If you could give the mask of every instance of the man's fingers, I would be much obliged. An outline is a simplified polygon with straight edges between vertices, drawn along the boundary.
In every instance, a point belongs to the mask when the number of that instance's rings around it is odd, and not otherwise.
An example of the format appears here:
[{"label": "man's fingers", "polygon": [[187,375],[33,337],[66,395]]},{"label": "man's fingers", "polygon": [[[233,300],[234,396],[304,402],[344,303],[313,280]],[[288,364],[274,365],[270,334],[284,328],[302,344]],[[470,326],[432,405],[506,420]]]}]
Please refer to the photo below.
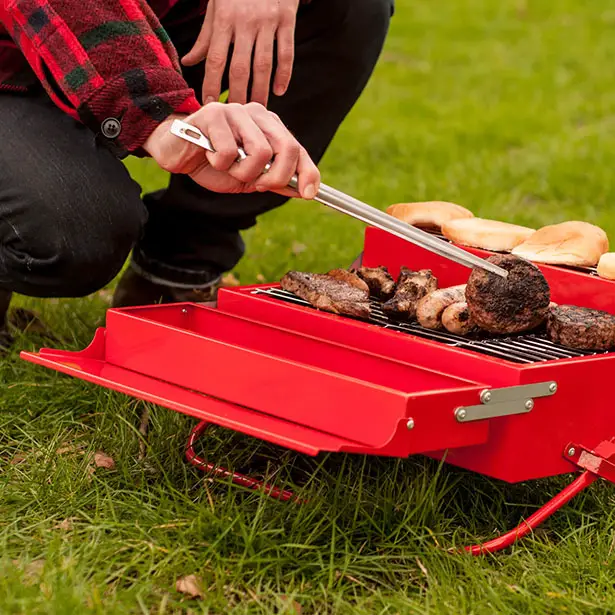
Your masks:
[{"label": "man's fingers", "polygon": [[277,31],[277,59],[278,63],[274,83],[274,92],[277,96],[281,96],[287,91],[292,75],[294,59],[294,49],[295,43],[294,39],[295,25],[295,16],[287,18],[280,26]]},{"label": "man's fingers", "polygon": [[267,105],[271,83],[271,79],[273,62],[274,40],[274,31],[269,28],[262,28],[257,35],[253,65],[253,82],[251,96],[251,101],[259,103],[266,107]]},{"label": "man's fingers", "polygon": [[245,104],[247,101],[247,93],[251,70],[252,56],[256,35],[256,31],[252,31],[243,28],[235,35],[234,44],[234,49],[229,71],[229,94],[228,101],[234,103]]},{"label": "man's fingers", "polygon": [[208,11],[200,32],[194,45],[191,49],[182,59],[182,64],[186,66],[192,66],[201,62],[206,58],[210,44],[213,30],[212,27],[213,18],[211,16],[213,13],[213,8],[211,13]]},{"label": "man's fingers", "polygon": [[222,80],[226,65],[232,33],[231,28],[222,28],[218,31],[218,27],[214,23],[214,28],[207,55],[205,70],[205,76],[203,86],[203,103],[206,104],[217,101],[220,97]]},{"label": "man's fingers", "polygon": [[195,124],[209,139],[216,153],[207,152],[206,157],[213,168],[219,171],[228,171],[234,164],[238,156],[238,144],[228,120],[223,103],[217,103],[220,107],[209,114],[206,122],[199,122]]},{"label": "man's fingers", "polygon": [[297,169],[301,147],[277,116],[260,107],[254,106],[252,114],[256,123],[266,136],[272,147],[275,158],[270,169],[257,183],[257,188],[264,191],[282,188],[287,185]]},{"label": "man's fingers", "polygon": [[305,149],[301,147],[297,171],[299,181],[298,184],[298,191],[302,198],[310,200],[314,198],[319,190],[321,179],[319,170]]},{"label": "man's fingers", "polygon": [[241,142],[242,146],[248,157],[234,165],[229,171],[233,177],[245,183],[250,183],[258,180],[273,155],[273,150],[266,136],[243,106],[228,104],[229,110],[228,118],[236,140]]}]

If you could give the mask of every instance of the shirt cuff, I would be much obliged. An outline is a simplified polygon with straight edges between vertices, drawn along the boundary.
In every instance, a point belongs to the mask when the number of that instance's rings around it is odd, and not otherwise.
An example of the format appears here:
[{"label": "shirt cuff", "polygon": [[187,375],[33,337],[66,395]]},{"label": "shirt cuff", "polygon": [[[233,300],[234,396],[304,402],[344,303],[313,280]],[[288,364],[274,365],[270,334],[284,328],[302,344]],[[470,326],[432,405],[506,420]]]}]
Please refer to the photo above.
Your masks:
[{"label": "shirt cuff", "polygon": [[172,114],[192,114],[201,108],[193,89],[189,88],[181,75],[176,70],[156,67],[149,69],[136,69],[126,72],[95,91],[77,110],[80,120],[94,132],[98,141],[109,149],[119,158],[124,158],[129,155],[140,153],[142,146],[157,126]]}]

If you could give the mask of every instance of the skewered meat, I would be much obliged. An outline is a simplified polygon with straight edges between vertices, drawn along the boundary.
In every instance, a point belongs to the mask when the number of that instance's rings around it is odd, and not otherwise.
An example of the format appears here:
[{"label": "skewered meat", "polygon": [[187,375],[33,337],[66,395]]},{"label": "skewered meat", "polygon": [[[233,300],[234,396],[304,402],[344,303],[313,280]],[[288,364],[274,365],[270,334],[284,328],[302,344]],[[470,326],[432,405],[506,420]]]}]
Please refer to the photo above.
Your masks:
[{"label": "skewered meat", "polygon": [[475,330],[476,327],[470,316],[467,304],[465,301],[454,303],[447,307],[442,314],[442,323],[445,329],[451,333],[463,336],[468,334]]},{"label": "skewered meat", "polygon": [[615,316],[603,311],[568,305],[562,305],[551,309],[547,319],[547,334],[550,340],[567,347],[579,349],[594,350],[606,350],[615,347]]},{"label": "skewered meat", "polygon": [[397,320],[410,320],[415,318],[416,314],[416,307],[419,300],[437,288],[437,279],[430,270],[413,271],[402,266],[394,297],[383,304],[383,311],[390,317]]},{"label": "skewered meat", "polygon": [[466,291],[466,299],[471,317],[480,328],[492,333],[501,334],[511,334],[534,329],[544,322],[548,312],[550,300],[550,290],[547,282],[540,270],[530,262],[512,255],[493,255],[487,260],[507,270],[509,275],[506,279],[482,269],[473,270],[468,281]]},{"label": "skewered meat", "polygon": [[416,309],[416,316],[419,323],[422,326],[429,329],[442,329],[442,315],[445,309],[452,304],[465,300],[465,285],[451,287],[435,290],[424,297],[418,302]]},{"label": "skewered meat", "polygon": [[[365,283],[357,277],[347,272],[348,276],[337,273],[330,274],[315,274],[290,271],[281,279],[281,288],[293,293],[307,301],[316,308],[337,314],[342,314],[367,319],[370,314],[369,292]],[[362,284],[357,284],[355,279]]]},{"label": "skewered meat", "polygon": [[389,299],[394,295],[396,283],[394,279],[389,273],[386,267],[382,266],[374,268],[361,267],[356,271],[357,275],[366,282],[370,290],[371,295],[385,301]]}]

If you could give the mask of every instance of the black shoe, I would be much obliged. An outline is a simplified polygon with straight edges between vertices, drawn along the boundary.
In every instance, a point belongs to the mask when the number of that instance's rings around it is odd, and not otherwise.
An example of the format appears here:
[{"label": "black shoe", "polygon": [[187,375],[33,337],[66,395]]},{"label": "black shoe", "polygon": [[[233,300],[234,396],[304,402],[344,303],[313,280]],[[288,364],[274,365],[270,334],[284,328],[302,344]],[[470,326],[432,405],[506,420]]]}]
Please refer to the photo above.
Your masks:
[{"label": "black shoe", "polygon": [[206,289],[179,289],[153,283],[140,275],[130,266],[120,280],[115,291],[111,307],[118,308],[187,302],[194,303],[215,303],[219,284],[214,284]]}]

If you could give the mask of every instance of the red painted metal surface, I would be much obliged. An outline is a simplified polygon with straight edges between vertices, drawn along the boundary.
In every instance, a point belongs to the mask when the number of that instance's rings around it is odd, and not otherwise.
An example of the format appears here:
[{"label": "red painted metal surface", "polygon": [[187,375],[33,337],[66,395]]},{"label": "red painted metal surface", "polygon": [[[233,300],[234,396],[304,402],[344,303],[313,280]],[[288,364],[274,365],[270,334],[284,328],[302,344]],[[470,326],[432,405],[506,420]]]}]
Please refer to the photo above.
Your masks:
[{"label": "red painted metal surface", "polygon": [[570,484],[526,520],[517,527],[493,539],[481,544],[464,547],[465,551],[476,556],[503,550],[530,533],[582,491],[592,484],[598,477],[586,470]]},{"label": "red painted metal surface", "polygon": [[195,452],[195,444],[203,435],[210,424],[206,421],[202,421],[195,426],[191,432],[186,449],[186,458],[190,464],[210,475],[220,478],[230,478],[233,483],[246,488],[256,490],[261,490],[268,496],[283,501],[287,501],[295,498],[293,493],[265,483],[265,482],[236,472],[230,471],[220,466],[206,461]]},{"label": "red painted metal surface", "polygon": [[[79,353],[44,349],[37,353],[22,353],[24,359],[70,375],[199,418],[203,423],[220,425],[312,456],[325,451],[405,457],[419,452],[510,483],[569,473],[581,468],[589,472],[515,530],[487,544],[470,548],[471,553],[497,550],[523,536],[597,476],[615,482],[612,444],[604,444],[614,434],[611,375],[615,369],[615,353],[527,364],[519,364],[304,307],[285,303],[252,291],[256,286],[221,290],[216,310],[191,303],[108,311],[105,329],[100,329],[90,347]],[[432,269],[443,286],[467,282],[469,270],[375,229],[368,229],[362,259],[366,266],[386,265],[395,276],[401,266]],[[531,412],[464,423],[455,419],[456,408],[479,404],[482,389],[556,381],[559,388],[554,396],[536,398]],[[615,312],[615,282],[570,270],[543,266],[555,302],[582,305]],[[189,460],[221,476],[229,472],[199,458],[190,447]],[[236,476],[232,478],[251,488],[265,488],[261,483]],[[576,441],[574,455],[562,455],[563,446]]]}]

